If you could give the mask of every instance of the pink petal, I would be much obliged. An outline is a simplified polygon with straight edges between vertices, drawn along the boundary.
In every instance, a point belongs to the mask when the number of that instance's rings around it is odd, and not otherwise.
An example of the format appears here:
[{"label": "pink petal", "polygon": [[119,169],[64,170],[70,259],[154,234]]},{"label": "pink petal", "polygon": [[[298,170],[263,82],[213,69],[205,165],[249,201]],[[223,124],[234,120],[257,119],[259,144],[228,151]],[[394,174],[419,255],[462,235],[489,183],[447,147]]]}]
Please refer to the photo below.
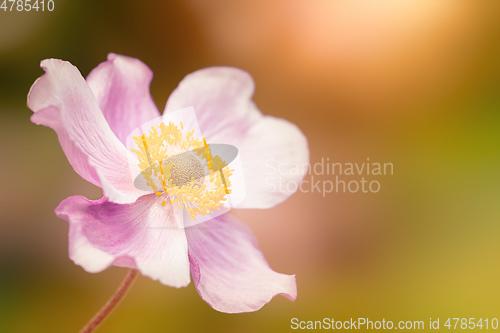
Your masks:
[{"label": "pink petal", "polygon": [[111,53],[108,56],[108,61],[102,63],[93,70],[87,77],[87,82],[95,96],[100,107],[106,119],[112,130],[121,142],[125,144],[127,136],[136,128],[148,121],[160,116],[159,112],[150,94],[149,88],[153,75],[152,71],[142,62],[137,59]]},{"label": "pink petal", "polygon": [[113,203],[104,198],[92,201],[80,196],[70,197],[62,201],[55,211],[58,216],[68,221],[70,225],[69,232],[69,256],[76,264],[81,266],[88,272],[99,272],[112,265],[138,268],[142,274],[160,282],[166,285],[179,288],[188,285],[190,281],[187,242],[184,229],[178,229],[172,216],[172,209],[170,205],[160,206],[162,199],[153,194],[141,197],[136,202],[129,204],[121,204]]},{"label": "pink petal", "polygon": [[191,273],[199,294],[215,310],[228,313],[237,313],[255,311],[259,309],[271,300],[275,295],[282,295],[291,300],[295,300],[297,295],[295,277],[294,275],[286,275],[275,272],[270,268],[261,252],[257,247],[256,241],[250,230],[228,214],[226,214],[215,219],[193,227],[187,228],[186,233],[189,246],[189,256],[191,263]]},{"label": "pink petal", "polygon": [[32,85],[28,98],[28,106],[34,113],[31,119],[34,123],[48,126],[54,129],[58,135],[62,147],[71,165],[83,178],[96,185],[101,186],[100,177],[104,177],[115,189],[124,194],[120,202],[133,202],[138,196],[138,191],[133,185],[133,181],[128,168],[127,151],[125,147],[112,132],[102,113],[92,92],[76,67],[67,62],[54,59],[42,60],[41,67],[47,72]]},{"label": "pink petal", "polygon": [[307,171],[309,160],[309,152],[307,140],[298,127],[292,123],[282,119],[270,116],[265,116],[247,132],[246,136],[237,146],[240,152],[244,170],[245,182],[247,192],[244,200],[236,208],[270,208],[284,201],[298,190],[299,186]]},{"label": "pink petal", "polygon": [[[228,67],[212,67],[197,71],[185,77],[167,100],[166,113],[192,105],[196,113],[201,131],[210,143],[225,143],[235,145],[239,150],[243,165],[247,190],[247,197],[237,208],[269,208],[282,202],[295,192],[306,172],[309,159],[309,152],[306,138],[297,126],[283,119],[262,115],[252,100],[254,85],[251,75],[239,69]],[[276,166],[282,166],[279,171]]]},{"label": "pink petal", "polygon": [[226,67],[210,67],[193,72],[186,76],[172,93],[167,102],[165,111],[169,112],[188,107],[194,107],[202,133],[208,138],[225,140],[225,142],[213,142],[233,144],[253,125],[261,119],[262,115],[254,106],[251,100],[255,89],[253,80],[247,72],[236,68]]}]

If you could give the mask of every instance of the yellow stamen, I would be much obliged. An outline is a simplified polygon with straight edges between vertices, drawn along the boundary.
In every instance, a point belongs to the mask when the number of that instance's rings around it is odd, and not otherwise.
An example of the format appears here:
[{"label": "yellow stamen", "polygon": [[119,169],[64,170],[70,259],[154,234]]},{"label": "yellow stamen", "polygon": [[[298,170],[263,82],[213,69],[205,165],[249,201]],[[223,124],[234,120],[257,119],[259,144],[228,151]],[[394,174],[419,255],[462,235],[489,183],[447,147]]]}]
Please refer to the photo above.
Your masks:
[{"label": "yellow stamen", "polygon": [[159,161],[159,165],[161,176],[162,185],[165,190],[166,186],[166,185],[164,172],[162,164],[162,161]]},{"label": "yellow stamen", "polygon": [[222,170],[221,168],[220,173],[221,179],[224,185],[225,190],[226,194],[229,194],[229,190],[227,188],[226,181],[224,175],[222,171]]},{"label": "yellow stamen", "polygon": [[[160,205],[165,206],[167,201],[171,204],[178,204],[180,208],[185,210],[193,220],[199,215],[206,215],[219,210],[226,200],[225,196],[231,193],[230,187],[231,183],[230,178],[234,170],[230,170],[225,162],[218,155],[211,155],[211,150],[205,138],[195,138],[194,129],[185,131],[182,122],[179,127],[171,122],[167,124],[163,123],[156,126],[152,126],[148,133],[133,137],[138,149],[131,149],[138,157],[139,167],[147,185],[151,187],[158,197],[167,192],[168,196]],[[211,174],[206,175],[204,165],[208,165]],[[183,155],[191,150],[192,154]]]},{"label": "yellow stamen", "polygon": [[148,147],[148,145],[146,139],[146,135],[144,134],[142,134],[142,142],[144,146],[146,154],[147,154],[148,161],[150,166],[152,165],[152,162]]},{"label": "yellow stamen", "polygon": [[203,138],[203,140],[207,153],[207,158],[209,166],[209,170],[212,171],[212,167],[210,153],[208,146],[208,145],[205,138]]}]

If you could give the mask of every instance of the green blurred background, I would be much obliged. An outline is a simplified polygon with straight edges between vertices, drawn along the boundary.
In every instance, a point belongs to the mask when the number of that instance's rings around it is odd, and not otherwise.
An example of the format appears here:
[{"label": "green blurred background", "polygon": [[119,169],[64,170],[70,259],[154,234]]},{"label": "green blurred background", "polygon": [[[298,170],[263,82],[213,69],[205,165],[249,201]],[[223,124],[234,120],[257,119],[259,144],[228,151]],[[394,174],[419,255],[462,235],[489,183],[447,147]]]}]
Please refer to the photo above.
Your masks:
[{"label": "green blurred background", "polygon": [[[256,313],[232,315],[217,313],[201,300],[193,285],[177,291],[141,276],[125,300],[98,330],[106,332],[291,332],[290,319],[313,320],[367,317],[373,320],[424,320],[453,317],[500,318],[500,2],[492,0],[240,0],[140,1],[55,0],[54,12],[13,13],[0,11],[0,184],[0,332],[77,332],[113,292],[127,270],[115,267],[98,274],[86,273],[67,258],[67,223],[54,215],[53,210],[66,196],[82,194],[92,199],[100,198],[101,191],[79,178],[66,161],[53,130],[30,123],[31,112],[26,106],[26,95],[33,81],[43,73],[38,62],[51,57],[67,60],[77,66],[85,77],[110,51],[139,58],[153,69],[152,94],[160,110],[177,83],[189,72],[211,65],[233,65],[251,72],[256,82],[255,102],[264,113],[286,118],[299,125],[309,140],[312,164],[326,158],[338,162],[393,162],[395,175],[368,177],[382,183],[380,193],[299,193],[271,210],[243,210],[234,213],[251,226],[268,261],[276,271],[297,275],[298,297],[294,304],[280,296]],[[317,176],[321,180],[331,180],[332,176]]]}]

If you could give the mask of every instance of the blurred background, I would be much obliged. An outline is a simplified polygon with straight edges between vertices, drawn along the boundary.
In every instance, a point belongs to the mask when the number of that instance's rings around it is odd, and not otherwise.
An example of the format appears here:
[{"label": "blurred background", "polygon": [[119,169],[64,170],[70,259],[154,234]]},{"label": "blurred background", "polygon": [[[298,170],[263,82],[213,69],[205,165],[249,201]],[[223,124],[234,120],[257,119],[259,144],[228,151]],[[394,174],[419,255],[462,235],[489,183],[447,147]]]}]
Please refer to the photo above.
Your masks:
[{"label": "blurred background", "polygon": [[[313,320],[367,317],[373,320],[424,320],[453,317],[500,318],[500,59],[500,2],[488,0],[237,0],[140,1],[55,0],[54,12],[0,12],[0,271],[0,332],[76,332],[114,292],[127,270],[115,267],[98,274],[88,274],[67,258],[67,223],[54,215],[53,210],[67,196],[80,194],[92,199],[100,198],[101,190],[79,178],[68,163],[52,130],[30,123],[26,97],[31,84],[43,73],[38,62],[51,57],[71,61],[85,76],[111,52],[139,58],[153,69],[152,95],[161,111],[170,93],[186,74],[203,67],[215,65],[237,66],[251,73],[256,83],[255,102],[264,113],[289,119],[300,127],[309,140],[312,164],[327,158],[340,163],[369,161],[394,164],[394,175],[367,177],[382,184],[379,193],[298,193],[274,209],[238,211],[234,214],[251,226],[268,261],[275,271],[297,275],[298,297],[295,304],[280,296],[255,313],[231,315],[216,312],[200,299],[193,285],[177,291],[141,276],[125,300],[97,331],[102,332],[290,332],[290,319]],[[332,180],[333,176],[315,176],[315,180]]]}]

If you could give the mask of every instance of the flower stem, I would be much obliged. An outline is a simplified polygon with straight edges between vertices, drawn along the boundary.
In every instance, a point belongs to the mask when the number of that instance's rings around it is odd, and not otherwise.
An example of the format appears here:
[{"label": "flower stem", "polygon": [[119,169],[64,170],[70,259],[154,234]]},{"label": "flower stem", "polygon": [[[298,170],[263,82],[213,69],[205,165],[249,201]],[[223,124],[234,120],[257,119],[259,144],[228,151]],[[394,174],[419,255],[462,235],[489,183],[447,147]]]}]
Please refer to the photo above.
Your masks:
[{"label": "flower stem", "polygon": [[138,275],[138,270],[134,269],[130,269],[128,273],[121,284],[116,291],[108,301],[97,313],[85,326],[79,333],[88,333],[93,332],[98,325],[103,321],[118,304],[133,284]]}]

